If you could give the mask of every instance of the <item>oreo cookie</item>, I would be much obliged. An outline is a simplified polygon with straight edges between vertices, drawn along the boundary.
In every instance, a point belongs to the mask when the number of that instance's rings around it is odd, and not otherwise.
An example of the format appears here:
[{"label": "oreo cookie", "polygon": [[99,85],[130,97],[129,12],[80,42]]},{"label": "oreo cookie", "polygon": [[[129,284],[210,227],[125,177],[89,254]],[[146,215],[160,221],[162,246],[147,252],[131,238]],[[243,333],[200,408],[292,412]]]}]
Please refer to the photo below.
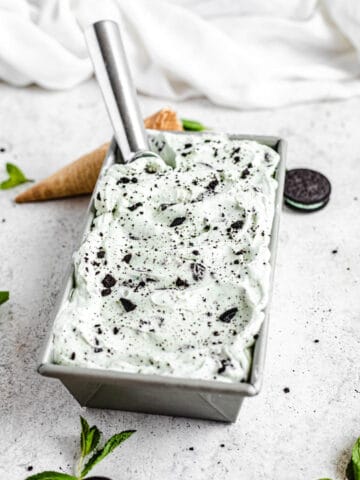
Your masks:
[{"label": "oreo cookie", "polygon": [[108,477],[102,477],[98,476],[94,476],[92,477],[88,477],[87,480],[112,480]]},{"label": "oreo cookie", "polygon": [[330,198],[331,189],[331,185],[328,179],[321,173],[310,169],[301,168],[297,169],[288,170],[286,174],[284,196],[285,200],[285,204],[291,208],[304,212],[314,212],[326,206]]}]

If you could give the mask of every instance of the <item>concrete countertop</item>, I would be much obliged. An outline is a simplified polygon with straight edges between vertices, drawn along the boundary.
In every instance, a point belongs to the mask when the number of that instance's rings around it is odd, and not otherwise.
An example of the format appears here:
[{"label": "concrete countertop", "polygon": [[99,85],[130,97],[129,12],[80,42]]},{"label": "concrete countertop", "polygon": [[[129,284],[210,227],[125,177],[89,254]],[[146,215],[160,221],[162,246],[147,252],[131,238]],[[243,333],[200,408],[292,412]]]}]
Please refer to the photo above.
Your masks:
[{"label": "concrete countertop", "polygon": [[[43,378],[36,373],[38,354],[51,321],[51,310],[73,250],[77,244],[83,217],[88,201],[88,197],[16,206],[11,199],[25,187],[0,192],[0,290],[10,290],[11,300],[0,307],[0,479],[22,480],[30,473],[58,469],[70,473],[78,441],[80,413],[109,435],[123,429],[136,429],[137,433],[93,472],[124,480],[166,479],[313,480],[324,477],[341,480],[352,444],[360,434],[359,410],[360,400],[360,299],[359,286],[360,264],[360,145],[359,122],[360,98],[347,101],[297,106],[271,111],[243,112],[215,107],[205,100],[195,100],[172,105],[182,116],[197,119],[217,129],[231,132],[279,135],[288,141],[288,167],[308,166],[319,170],[328,176],[333,186],[331,201],[325,209],[313,214],[298,214],[283,208],[264,386],[259,397],[246,400],[236,424],[228,425],[204,421],[121,412],[82,409],[57,380]],[[40,179],[110,138],[111,130],[97,85],[92,80],[68,92],[47,92],[37,88],[17,89],[0,84],[0,174],[4,176],[4,163],[9,160],[20,166],[30,178]],[[144,116],[169,103],[164,100],[141,97]]]}]

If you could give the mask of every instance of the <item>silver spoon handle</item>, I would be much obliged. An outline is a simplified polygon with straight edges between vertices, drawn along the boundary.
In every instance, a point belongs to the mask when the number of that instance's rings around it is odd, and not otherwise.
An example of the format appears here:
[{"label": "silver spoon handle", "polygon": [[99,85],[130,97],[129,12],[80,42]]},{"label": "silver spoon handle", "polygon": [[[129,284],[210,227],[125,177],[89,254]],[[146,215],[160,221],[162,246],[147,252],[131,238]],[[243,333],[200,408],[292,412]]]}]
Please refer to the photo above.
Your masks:
[{"label": "silver spoon handle", "polygon": [[129,160],[137,151],[149,150],[147,137],[137,98],[119,29],[118,24],[110,20],[103,20],[95,23],[86,29],[85,34],[89,53],[91,57],[98,82],[103,95],[110,119],[112,123],[116,139],[125,159]]}]

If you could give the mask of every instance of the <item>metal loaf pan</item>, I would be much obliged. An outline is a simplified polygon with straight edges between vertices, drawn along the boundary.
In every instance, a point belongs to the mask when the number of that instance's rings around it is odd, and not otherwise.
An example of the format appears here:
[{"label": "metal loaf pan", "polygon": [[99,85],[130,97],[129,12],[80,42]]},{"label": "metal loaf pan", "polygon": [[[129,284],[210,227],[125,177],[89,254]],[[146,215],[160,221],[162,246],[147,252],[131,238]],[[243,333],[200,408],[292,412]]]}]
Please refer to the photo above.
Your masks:
[{"label": "metal loaf pan", "polygon": [[[207,419],[226,422],[235,422],[244,398],[257,395],[261,389],[267,344],[271,290],[265,313],[265,319],[253,349],[253,359],[249,381],[244,383],[233,383],[152,375],[132,374],[109,370],[57,365],[52,362],[52,333],[50,333],[41,356],[38,371],[41,375],[59,379],[82,406],[180,416]],[[230,134],[231,139],[253,140],[271,147],[279,153],[280,161],[276,174],[278,185],[270,245],[271,257],[271,271],[270,288],[272,289],[278,237],[279,220],[282,204],[285,173],[285,141],[274,137]],[[67,273],[64,285],[54,309],[53,318],[55,318],[62,304],[67,298],[73,286],[73,264],[71,263]],[[100,178],[107,168],[114,163],[122,161],[121,153],[113,139],[107,154],[100,174]],[[84,232],[89,228],[94,214],[94,195],[93,193],[86,217]],[[191,133],[195,135],[204,135],[204,133]]]}]

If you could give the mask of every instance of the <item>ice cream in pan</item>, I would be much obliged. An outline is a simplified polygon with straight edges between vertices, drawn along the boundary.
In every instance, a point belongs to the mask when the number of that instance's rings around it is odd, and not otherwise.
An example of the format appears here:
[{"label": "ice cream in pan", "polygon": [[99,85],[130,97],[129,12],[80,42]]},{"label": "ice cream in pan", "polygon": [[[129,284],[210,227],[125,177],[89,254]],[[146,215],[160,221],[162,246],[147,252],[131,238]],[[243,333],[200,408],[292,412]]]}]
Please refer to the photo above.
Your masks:
[{"label": "ice cream in pan", "polygon": [[226,135],[209,135],[201,136],[166,133],[151,135],[151,148],[161,155],[161,159],[142,158],[128,164],[111,166],[102,178],[95,195],[95,214],[93,222],[74,258],[75,268],[75,288],[56,321],[54,331],[54,358],[57,363],[142,373],[240,382],[247,376],[250,364],[249,348],[262,323],[269,285],[269,239],[272,223],[277,182],[273,177],[279,160],[278,154],[270,148],[251,141],[230,140]]},{"label": "ice cream in pan", "polygon": [[251,362],[250,348],[262,323],[269,290],[270,256],[269,246],[277,183],[274,177],[279,160],[278,154],[270,148],[252,141],[233,140],[222,134],[196,135],[160,133],[150,135],[150,149],[156,156],[140,156],[129,163],[111,165],[101,178],[96,190],[94,219],[74,257],[75,272],[73,291],[56,318],[53,334],[54,358],[55,363],[138,373],[238,382],[247,378]]}]

